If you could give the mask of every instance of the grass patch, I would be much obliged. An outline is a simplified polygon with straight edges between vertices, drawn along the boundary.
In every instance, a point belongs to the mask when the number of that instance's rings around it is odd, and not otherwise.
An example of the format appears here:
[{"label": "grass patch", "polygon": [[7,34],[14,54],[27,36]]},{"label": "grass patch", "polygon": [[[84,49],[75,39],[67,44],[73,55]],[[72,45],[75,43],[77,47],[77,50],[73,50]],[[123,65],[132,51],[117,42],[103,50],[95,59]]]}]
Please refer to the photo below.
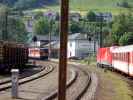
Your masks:
[{"label": "grass patch", "polygon": [[108,71],[105,72],[105,70],[101,68],[97,68],[96,65],[96,60],[95,58],[97,57],[93,56],[91,57],[89,57],[86,59],[79,62],[85,64],[89,65],[88,69],[94,72],[96,72],[99,78],[99,83],[100,81],[98,92],[99,90],[98,96],[96,100],[133,100],[132,96],[133,92],[133,90],[131,90],[131,88],[127,82],[122,79],[122,77],[114,72]]},{"label": "grass patch", "polygon": [[[70,7],[70,12],[77,12],[81,14],[83,16],[85,16],[87,13],[88,12],[91,10],[95,11],[96,12],[110,12],[114,15],[117,15],[121,13],[128,13],[129,11],[129,9],[127,8],[119,7],[118,8],[117,3],[123,2],[123,0],[70,0],[70,5],[69,9]],[[44,8],[40,8],[32,10],[33,12],[37,12],[40,11],[45,12],[50,10],[60,12],[60,5],[55,5],[51,6],[45,6]],[[131,5],[133,5],[133,1],[131,0],[126,0],[126,2],[127,2]],[[132,13],[132,11],[129,12]]]},{"label": "grass patch", "polygon": [[[111,100],[132,100],[132,97],[128,94],[132,94],[132,92],[129,88],[129,87],[128,83],[127,83],[120,78],[122,77],[120,77],[114,73],[110,72],[105,73],[103,72],[102,71],[101,76],[106,79],[104,80],[106,81],[105,84],[107,81],[111,84],[113,85],[109,87],[112,87],[111,91],[114,92],[111,98],[113,99]],[[107,88],[106,86],[105,89]]]}]

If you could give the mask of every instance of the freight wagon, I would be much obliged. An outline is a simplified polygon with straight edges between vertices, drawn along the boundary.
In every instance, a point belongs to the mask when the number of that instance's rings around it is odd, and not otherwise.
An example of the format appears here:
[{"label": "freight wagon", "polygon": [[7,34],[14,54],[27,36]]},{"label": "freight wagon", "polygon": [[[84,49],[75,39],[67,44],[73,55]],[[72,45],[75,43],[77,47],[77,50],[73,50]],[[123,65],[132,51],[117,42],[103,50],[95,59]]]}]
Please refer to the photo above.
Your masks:
[{"label": "freight wagon", "polygon": [[14,67],[18,67],[22,66],[28,62],[28,48],[24,46],[26,45],[21,44],[13,43],[12,43],[1,41],[0,42],[0,70],[5,70],[10,71],[10,69]]}]

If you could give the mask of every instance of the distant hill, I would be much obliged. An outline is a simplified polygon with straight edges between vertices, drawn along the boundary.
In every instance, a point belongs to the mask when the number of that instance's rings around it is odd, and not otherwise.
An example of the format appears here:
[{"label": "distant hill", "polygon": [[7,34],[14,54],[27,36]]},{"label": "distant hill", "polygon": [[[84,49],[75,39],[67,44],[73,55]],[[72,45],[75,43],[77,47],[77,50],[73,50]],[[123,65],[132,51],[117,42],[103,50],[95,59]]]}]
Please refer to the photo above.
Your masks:
[{"label": "distant hill", "polygon": [[[74,11],[79,11],[84,12],[85,10],[85,12],[91,9],[98,11],[103,11],[107,12],[108,11],[113,13],[117,13],[122,11],[126,11],[128,9],[124,9],[128,7],[128,5],[132,6],[133,8],[133,0],[69,0],[70,2],[70,9]],[[0,3],[6,4],[12,6],[13,6],[17,3],[18,3],[18,7],[21,6],[22,6],[22,2],[30,2],[28,3],[23,3],[23,7],[22,8],[26,6],[29,6],[25,8],[27,9],[28,8],[35,8],[48,6],[49,7],[53,7],[52,9],[55,9],[59,7],[59,1],[61,0],[0,0]],[[53,8],[55,7],[56,5],[56,8]]]},{"label": "distant hill", "polygon": [[[118,3],[120,3],[124,1],[124,2],[128,2],[129,4],[133,4],[133,0],[69,0],[70,2],[71,7],[73,8],[74,7],[78,8],[82,7],[82,8],[84,7],[88,8],[89,7],[116,7]],[[0,0],[0,3],[11,5],[12,5],[19,1],[33,1],[31,2],[36,3],[36,5],[40,6],[47,5],[53,5],[58,4],[59,0]]]},{"label": "distant hill", "polygon": [[15,3],[20,2],[26,2],[35,3],[30,5],[36,5],[36,7],[47,5],[53,5],[58,4],[58,0],[0,0],[0,3],[3,4],[10,6],[14,6]]}]

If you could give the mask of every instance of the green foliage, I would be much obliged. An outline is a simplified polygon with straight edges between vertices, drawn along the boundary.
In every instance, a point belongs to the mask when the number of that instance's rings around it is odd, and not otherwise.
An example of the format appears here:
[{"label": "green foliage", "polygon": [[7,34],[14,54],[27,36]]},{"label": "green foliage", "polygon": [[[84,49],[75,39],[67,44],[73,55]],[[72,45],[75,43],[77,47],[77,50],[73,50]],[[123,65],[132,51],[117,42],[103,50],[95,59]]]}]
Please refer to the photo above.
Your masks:
[{"label": "green foliage", "polygon": [[57,21],[53,22],[52,27],[52,35],[57,35],[58,37],[59,33],[59,22],[55,22]]},{"label": "green foliage", "polygon": [[43,17],[43,12],[39,11],[35,13],[34,17],[35,19],[39,19],[39,18]]},{"label": "green foliage", "polygon": [[17,9],[21,9],[25,10],[26,9],[33,8],[36,2],[36,0],[19,0],[15,3],[14,7]]},{"label": "green foliage", "polygon": [[76,22],[72,21],[70,27],[70,31],[73,33],[80,33],[82,29],[79,22]]},{"label": "green foliage", "polygon": [[49,33],[50,29],[50,25],[48,19],[41,17],[40,19],[36,20],[33,27],[34,27],[34,33],[36,34],[45,35]]},{"label": "green foliage", "polygon": [[11,41],[22,42],[26,42],[27,40],[27,33],[25,27],[25,26],[22,20],[19,19],[22,17],[16,18],[12,15],[9,14],[13,11],[11,10],[7,7],[5,6],[1,6],[0,9],[0,34],[1,38],[0,39],[3,39],[6,35],[6,40]]},{"label": "green foliage", "polygon": [[120,38],[119,43],[121,45],[128,45],[133,44],[133,32],[130,32],[126,33]]},{"label": "green foliage", "polygon": [[11,18],[10,20],[9,18],[8,25],[8,34],[10,38],[8,40],[19,42],[27,42],[28,38],[27,35],[29,34],[26,32],[25,25],[22,20],[18,20],[18,19]]},{"label": "green foliage", "polygon": [[[125,40],[125,44],[127,44],[126,40],[127,42],[126,38],[127,39],[126,37],[128,36],[125,36],[125,33],[132,32],[133,27],[132,29],[133,23],[132,24],[133,18],[133,16],[131,14],[125,15],[126,14],[121,14],[117,16],[116,16],[114,20],[114,22],[112,26],[112,31],[113,35],[112,33],[112,39],[113,41],[112,42],[117,44],[121,43],[119,44],[124,45],[123,41],[124,42]],[[121,37],[121,41],[120,39]]]},{"label": "green foliage", "polygon": [[130,6],[128,2],[124,0],[124,1],[119,2],[121,3],[117,3],[117,6],[126,8],[130,8]]},{"label": "green foliage", "polygon": [[87,16],[86,16],[89,21],[92,22],[96,21],[96,16],[95,12],[91,11],[90,10],[87,14]]},{"label": "green foliage", "polygon": [[124,14],[119,14],[121,15],[116,16],[114,20],[114,22],[112,26],[112,30],[113,32],[118,34],[120,36],[124,34],[126,32],[127,32],[128,25],[129,21],[128,16]]}]

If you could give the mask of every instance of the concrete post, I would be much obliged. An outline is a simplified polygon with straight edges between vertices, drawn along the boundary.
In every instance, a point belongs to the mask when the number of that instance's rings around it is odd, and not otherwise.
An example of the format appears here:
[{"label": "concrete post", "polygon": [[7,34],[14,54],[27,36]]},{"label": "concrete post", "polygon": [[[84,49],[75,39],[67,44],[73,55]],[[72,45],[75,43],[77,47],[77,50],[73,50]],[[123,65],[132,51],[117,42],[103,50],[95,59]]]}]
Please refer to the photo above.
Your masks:
[{"label": "concrete post", "polygon": [[18,84],[19,70],[17,69],[13,69],[11,70],[12,76],[11,78],[12,82],[12,89],[11,90],[12,98],[18,98]]}]

